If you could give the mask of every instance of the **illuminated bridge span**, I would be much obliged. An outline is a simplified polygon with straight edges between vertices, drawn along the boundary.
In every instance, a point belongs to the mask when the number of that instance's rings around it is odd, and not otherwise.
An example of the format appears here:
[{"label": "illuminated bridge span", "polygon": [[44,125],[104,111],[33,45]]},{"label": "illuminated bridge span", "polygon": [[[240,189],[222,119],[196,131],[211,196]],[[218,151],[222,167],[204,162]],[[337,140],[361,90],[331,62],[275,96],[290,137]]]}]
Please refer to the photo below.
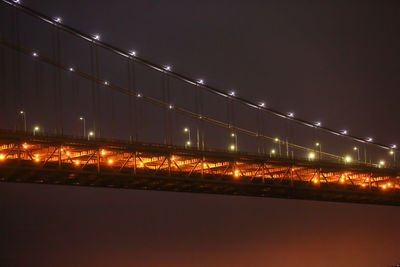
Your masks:
[{"label": "illuminated bridge span", "polygon": [[[101,41],[99,34],[88,35],[63,24],[60,17],[50,18],[22,5],[19,1],[1,0],[0,71],[1,75],[0,100],[0,165],[0,180],[4,182],[19,182],[143,189],[318,200],[394,205],[400,205],[400,172],[396,157],[398,150],[395,144],[387,145],[374,141],[372,137],[359,137],[351,135],[349,130],[334,130],[325,126],[319,121],[310,122],[296,117],[293,112],[281,112],[268,107],[264,101],[251,101],[238,97],[237,92],[220,90],[207,85],[203,79],[193,79],[172,71],[171,65],[158,65],[138,57],[135,51],[126,51]],[[42,32],[41,38],[37,38],[32,32]]]},{"label": "illuminated bridge span", "polygon": [[0,173],[1,181],[93,186],[206,193],[322,200],[396,205],[400,204],[400,196],[397,188],[399,171],[360,164],[351,164],[345,165],[328,161],[293,160],[285,158],[262,156],[258,154],[242,153],[230,153],[225,151],[188,149],[183,147],[142,143],[132,143],[103,140],[90,141],[79,138],[48,136],[36,136],[3,132],[0,136],[1,151],[0,158]]}]

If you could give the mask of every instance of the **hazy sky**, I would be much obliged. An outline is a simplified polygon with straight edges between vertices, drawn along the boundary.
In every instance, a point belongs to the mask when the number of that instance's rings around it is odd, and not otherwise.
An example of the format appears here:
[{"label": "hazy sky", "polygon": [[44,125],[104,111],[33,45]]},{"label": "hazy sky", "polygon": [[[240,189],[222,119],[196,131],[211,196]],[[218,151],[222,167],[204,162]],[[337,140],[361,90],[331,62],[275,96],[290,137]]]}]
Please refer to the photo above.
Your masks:
[{"label": "hazy sky", "polygon": [[[400,4],[396,1],[130,1],[74,1],[24,0],[23,4],[52,16],[62,16],[65,23],[88,33],[100,32],[104,40],[125,49],[135,48],[142,57],[160,64],[172,64],[176,70],[194,78],[203,77],[208,83],[221,88],[236,88],[241,96],[254,100],[266,100],[269,105],[283,111],[293,110],[303,118],[311,120],[321,120],[332,128],[349,127],[355,135],[373,136],[387,144],[399,140],[399,122],[400,48],[399,21]],[[6,266],[209,266],[386,266],[400,262],[400,230],[400,209],[396,207],[325,203],[320,202],[126,190],[0,183],[0,261]]]}]

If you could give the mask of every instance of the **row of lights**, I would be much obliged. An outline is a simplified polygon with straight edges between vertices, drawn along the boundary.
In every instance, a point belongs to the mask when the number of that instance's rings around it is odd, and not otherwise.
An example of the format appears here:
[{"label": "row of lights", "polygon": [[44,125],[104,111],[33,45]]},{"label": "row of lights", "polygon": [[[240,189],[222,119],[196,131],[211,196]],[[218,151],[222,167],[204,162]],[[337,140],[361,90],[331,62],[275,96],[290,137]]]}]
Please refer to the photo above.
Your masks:
[{"label": "row of lights", "polygon": [[[384,190],[393,186],[392,185],[392,184],[389,182],[379,186]],[[347,174],[346,172],[344,175],[342,175],[339,181],[341,184],[345,183]],[[240,176],[240,171],[237,169],[235,169],[233,175],[236,178]],[[33,159],[35,162],[39,162],[40,160],[38,153],[37,155],[36,153]],[[108,159],[107,161],[108,165],[112,165],[113,163],[113,159]],[[0,154],[0,161],[2,161],[5,159],[5,155],[4,154]],[[74,160],[76,161],[73,161],[75,165],[79,166],[80,165],[80,161],[78,160]],[[318,178],[314,178],[313,181],[314,184],[318,184],[319,182]],[[361,185],[362,188],[366,188],[367,184],[363,183]],[[139,165],[141,167],[143,167],[144,165],[141,161]],[[105,153],[104,148],[101,153],[103,156]],[[66,151],[66,154],[69,158],[70,153]],[[370,180],[367,177],[365,181],[367,182]],[[207,165],[205,163],[203,167],[207,167]]]},{"label": "row of lights", "polygon": [[[231,144],[228,149],[232,151],[237,151],[237,136],[235,133],[231,133],[231,137],[235,138],[235,144]],[[185,143],[185,146],[190,147],[191,143],[191,141],[190,128],[186,127],[182,130],[186,133],[188,133],[188,139]],[[315,152],[309,152],[308,154],[308,158],[309,160],[313,160],[317,157],[316,156]],[[352,158],[350,155],[346,155],[343,159],[344,159],[345,163],[350,163],[352,162]],[[383,167],[385,165],[385,161],[384,160],[380,160],[378,164],[379,167]],[[276,150],[271,148],[270,152],[271,156],[276,154]],[[318,141],[317,143],[316,141],[315,146],[320,148],[321,150],[321,145]],[[389,153],[391,155],[395,155],[394,150],[390,150]],[[280,143],[280,139],[275,137],[274,141]],[[354,147],[353,150],[358,151],[358,147]],[[320,149],[319,153],[322,153]]]},{"label": "row of lights", "polygon": [[[340,180],[340,183],[344,183],[346,179],[347,173],[346,173],[341,176]],[[36,163],[40,161],[39,156],[39,154],[35,154],[33,159]],[[386,187],[391,187],[391,183],[390,182],[380,186],[384,189],[388,188]],[[234,172],[234,176],[236,177],[240,176],[239,171],[237,168]],[[61,150],[62,151],[69,157],[70,155],[70,151],[65,151],[62,147]],[[23,148],[25,151],[29,147],[27,143],[23,143]],[[106,155],[106,150],[102,149],[100,153],[101,153],[102,156]],[[113,159],[108,159],[107,162],[110,165],[114,164],[113,163]],[[4,160],[5,158],[4,154],[0,154],[0,160]],[[75,165],[80,165],[80,160],[76,160],[74,161]],[[317,183],[319,182],[317,178],[314,178],[312,182]],[[384,165],[384,161],[380,161],[379,165]],[[309,154],[312,155],[311,158],[315,158],[315,154]],[[363,187],[367,186],[363,182],[362,187]],[[368,182],[370,178],[366,178],[366,182]],[[143,163],[141,163],[140,166],[143,167]],[[172,156],[172,160],[174,160],[174,156]],[[188,127],[184,129],[188,130]],[[346,160],[349,161],[351,160]]]},{"label": "row of lights", "polygon": [[[235,138],[235,144],[231,144],[228,148],[232,151],[237,151],[237,136],[235,133],[231,133],[231,137]],[[189,133],[188,140],[185,144],[187,147],[191,147],[190,129],[186,126],[183,131]],[[351,156],[347,155],[343,158],[346,163],[350,163],[352,160]],[[315,159],[315,153],[311,151],[308,155],[308,159],[311,160]],[[84,133],[84,137],[86,132],[85,123],[85,118],[83,117],[78,118],[83,121]],[[33,129],[33,134],[34,134],[40,130],[39,126],[35,126]],[[88,134],[88,140],[90,140],[90,138],[94,136],[94,132],[92,131],[91,130]],[[385,165],[385,161],[381,160],[378,165],[381,167]],[[24,116],[24,120],[26,117],[26,112],[24,111],[20,111],[20,113]],[[273,149],[269,152],[274,155],[276,151],[277,150]],[[394,151],[390,149],[389,153],[394,156]],[[276,142],[280,142],[279,138],[275,138],[274,141]],[[315,145],[320,148],[320,144],[318,141]],[[358,151],[358,147],[354,147],[353,150]],[[169,108],[173,108],[172,104],[171,106],[170,104]]]},{"label": "row of lights", "polygon": [[[65,150],[66,149],[61,148],[61,151],[64,152],[67,157],[70,158],[71,154],[70,152]],[[40,161],[39,154],[35,154],[33,159],[32,160],[36,161],[34,162],[38,162]],[[24,150],[27,150],[29,147],[30,146],[26,143],[25,143],[22,145]],[[102,148],[101,152],[100,152],[102,156],[106,155],[107,152],[103,149]],[[4,154],[0,154],[0,160],[5,160],[6,158]],[[108,159],[107,162],[110,165],[114,164],[113,163],[113,159]],[[80,161],[78,160],[74,160],[76,161],[72,161],[76,164],[74,165],[79,165],[80,163]]]},{"label": "row of lights", "polygon": [[[314,127],[322,127],[322,123],[319,121],[313,123]],[[286,117],[293,118],[294,118],[294,113],[292,112],[288,112]],[[339,132],[343,135],[348,135],[348,130],[342,130]],[[373,138],[371,137],[366,137],[365,140],[367,142],[373,142]],[[397,144],[393,144],[389,146],[392,150],[397,148]],[[260,104],[259,102],[259,107],[264,108],[265,106],[265,102],[261,102]],[[236,95],[234,91],[230,91],[228,95],[230,96],[234,96]],[[171,70],[171,66],[167,66],[164,68],[167,72]],[[105,86],[109,86],[111,84],[107,81],[102,82]],[[35,58],[39,56],[37,52],[33,52],[32,54]],[[72,67],[68,67],[70,72],[74,72],[76,70]],[[95,40],[99,40],[99,35],[95,35],[94,38]],[[201,78],[198,82],[200,84],[204,84],[204,82]],[[174,107],[171,103],[168,107],[169,109],[173,109]],[[141,97],[141,96],[140,92],[139,94],[138,92],[137,97]],[[130,53],[136,55],[136,51],[135,53],[134,51]]]},{"label": "row of lights", "polygon": [[[99,41],[102,39],[101,38],[100,34],[94,34],[91,38],[95,41]],[[292,118],[292,120],[295,116],[293,112],[289,112],[285,114],[287,118]],[[62,22],[62,18],[60,17],[54,17],[53,19],[55,23],[60,23]],[[312,123],[313,126],[318,127],[322,127],[322,123],[319,121]],[[136,57],[137,53],[133,50],[132,50],[127,53],[132,57]],[[167,65],[162,68],[166,71],[172,71],[172,67],[169,65]],[[226,96],[234,97],[236,95],[235,91],[230,91]],[[342,130],[338,132],[342,135],[348,135],[348,130]],[[195,82],[200,85],[204,85],[204,81],[203,79],[199,79]],[[261,108],[265,108],[266,107],[265,102],[262,102],[257,105]],[[367,142],[373,142],[373,138],[372,137],[368,137],[364,139]],[[397,145],[393,144],[388,147],[388,148],[395,149],[397,148]],[[38,52],[33,52],[33,56],[36,57],[38,56]],[[14,3],[20,4],[20,0],[14,0]],[[69,69],[70,71],[74,71],[74,67],[70,67]],[[105,85],[109,85],[109,84],[106,80],[104,83]],[[169,105],[169,108],[172,109],[174,105]],[[138,94],[138,97],[140,97],[140,94]]]}]

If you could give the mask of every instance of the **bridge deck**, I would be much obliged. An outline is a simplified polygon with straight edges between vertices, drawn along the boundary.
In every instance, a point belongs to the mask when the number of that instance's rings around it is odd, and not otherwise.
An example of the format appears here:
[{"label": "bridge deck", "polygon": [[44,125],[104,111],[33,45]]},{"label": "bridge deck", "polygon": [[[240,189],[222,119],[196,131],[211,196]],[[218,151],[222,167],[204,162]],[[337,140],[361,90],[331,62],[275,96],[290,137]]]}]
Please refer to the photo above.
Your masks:
[{"label": "bridge deck", "polygon": [[400,170],[360,164],[344,164],[339,162],[271,157],[267,155],[210,150],[203,151],[173,146],[143,143],[130,143],[113,140],[86,140],[81,138],[61,136],[35,136],[9,132],[0,132],[0,180],[6,182],[31,182],[57,184],[94,186],[208,193],[321,200],[396,205],[400,205]]}]

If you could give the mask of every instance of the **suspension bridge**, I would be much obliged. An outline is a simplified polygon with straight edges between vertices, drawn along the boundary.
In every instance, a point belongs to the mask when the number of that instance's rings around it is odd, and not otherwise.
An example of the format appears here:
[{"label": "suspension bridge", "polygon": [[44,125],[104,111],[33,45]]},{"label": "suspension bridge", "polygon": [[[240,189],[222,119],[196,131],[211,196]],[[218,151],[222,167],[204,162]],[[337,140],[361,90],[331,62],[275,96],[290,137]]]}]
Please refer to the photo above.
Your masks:
[{"label": "suspension bridge", "polygon": [[0,68],[1,73],[0,106],[0,181],[123,188],[302,199],[392,205],[400,205],[400,171],[396,157],[398,150],[396,144],[382,144],[369,137],[352,136],[349,129],[334,130],[317,121],[312,122],[297,118],[293,112],[282,112],[269,107],[264,101],[253,101],[239,97],[235,91],[218,89],[207,84],[203,78],[192,78],[173,71],[172,65],[156,64],[140,57],[135,50],[125,50],[105,42],[98,33],[88,34],[66,25],[61,17],[47,16],[25,6],[18,1],[1,0]]}]

